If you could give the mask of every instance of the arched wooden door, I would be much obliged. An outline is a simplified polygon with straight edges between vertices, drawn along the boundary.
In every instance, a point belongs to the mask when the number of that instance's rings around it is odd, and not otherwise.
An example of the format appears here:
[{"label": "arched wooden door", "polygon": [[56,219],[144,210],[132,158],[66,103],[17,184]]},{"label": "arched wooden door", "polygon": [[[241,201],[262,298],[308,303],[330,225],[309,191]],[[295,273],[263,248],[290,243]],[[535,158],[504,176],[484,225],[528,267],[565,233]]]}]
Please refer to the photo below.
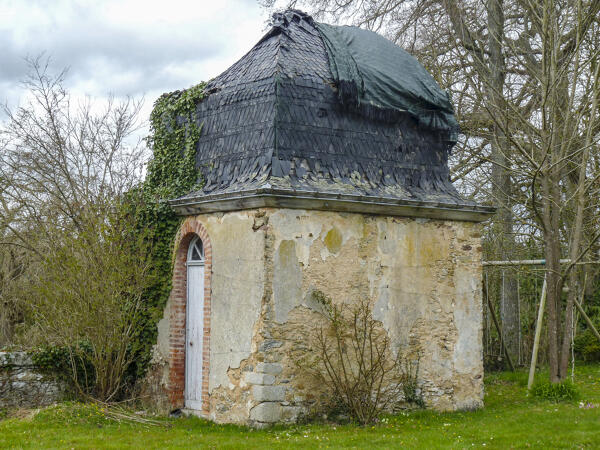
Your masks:
[{"label": "arched wooden door", "polygon": [[202,242],[197,236],[191,242],[188,250],[187,265],[186,346],[185,375],[185,407],[196,410],[202,410],[202,377],[203,355],[204,317],[204,252]]}]

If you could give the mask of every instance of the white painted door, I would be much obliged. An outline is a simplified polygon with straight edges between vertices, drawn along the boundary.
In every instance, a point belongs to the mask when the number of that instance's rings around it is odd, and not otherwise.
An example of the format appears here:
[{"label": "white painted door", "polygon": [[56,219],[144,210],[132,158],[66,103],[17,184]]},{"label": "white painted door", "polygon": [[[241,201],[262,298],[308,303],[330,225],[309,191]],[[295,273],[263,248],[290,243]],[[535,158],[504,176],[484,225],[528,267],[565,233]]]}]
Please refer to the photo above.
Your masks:
[{"label": "white painted door", "polygon": [[185,404],[186,408],[198,410],[202,409],[202,374],[203,352],[204,296],[204,264],[201,241],[197,240],[191,243],[192,250],[188,253],[187,274],[187,300],[186,343],[185,382]]}]

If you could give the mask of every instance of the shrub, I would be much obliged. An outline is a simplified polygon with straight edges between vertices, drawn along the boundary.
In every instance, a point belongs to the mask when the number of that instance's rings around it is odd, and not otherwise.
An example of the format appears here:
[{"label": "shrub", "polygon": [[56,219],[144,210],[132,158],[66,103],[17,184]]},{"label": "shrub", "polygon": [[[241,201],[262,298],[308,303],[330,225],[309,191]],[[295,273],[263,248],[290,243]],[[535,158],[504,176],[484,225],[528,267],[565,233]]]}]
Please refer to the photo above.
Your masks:
[{"label": "shrub", "polygon": [[373,318],[368,301],[362,300],[352,307],[346,304],[336,305],[327,297],[321,293],[316,293],[315,298],[324,306],[323,321],[316,325],[307,337],[310,355],[296,361],[299,366],[307,371],[321,385],[327,389],[327,396],[332,402],[330,410],[340,417],[347,417],[361,424],[373,423],[385,412],[391,410],[404,399],[409,402],[424,405],[418,391],[416,380],[418,369],[418,363],[404,361],[399,352],[394,357],[390,339],[380,323]]},{"label": "shrub", "polygon": [[88,343],[84,342],[79,342],[68,347],[52,346],[46,345],[33,349],[28,352],[35,366],[44,372],[70,384],[73,379],[79,380],[80,389],[87,395],[92,395],[95,382],[95,371],[90,359],[90,347]]},{"label": "shrub", "polygon": [[403,387],[402,385],[405,403],[413,404],[420,408],[425,408],[425,402],[418,386],[418,374],[419,370],[420,354],[417,353],[414,360],[409,358],[405,359],[401,366]]},{"label": "shrub", "polygon": [[588,329],[576,337],[574,341],[574,350],[580,358],[587,362],[596,362],[600,361],[600,342],[590,329]]},{"label": "shrub", "polygon": [[[75,102],[64,85],[65,73],[52,74],[49,68],[50,60],[29,59],[30,74],[23,83],[28,92],[19,108],[0,107],[7,117],[0,125],[0,318],[0,341],[30,349],[34,346],[55,347],[57,352],[44,355],[61,367],[65,366],[64,351],[73,383],[84,397],[91,396],[104,401],[115,400],[126,391],[127,374],[140,358],[140,332],[150,315],[146,293],[154,275],[153,250],[145,228],[137,228],[136,212],[145,206],[139,188],[147,158],[147,148],[132,139],[142,123],[137,119],[142,103],[129,99],[119,103],[112,100],[102,107],[89,100]],[[89,364],[93,372],[80,373]]]},{"label": "shrub", "polygon": [[547,381],[538,381],[531,387],[531,392],[534,397],[555,401],[555,402],[576,400],[579,395],[575,385],[570,380],[566,380],[559,383],[551,383]]},{"label": "shrub", "polygon": [[153,277],[149,261],[150,249],[144,240],[144,235],[135,232],[134,217],[111,202],[107,205],[99,205],[81,222],[78,234],[55,232],[55,245],[47,246],[36,275],[23,293],[31,316],[35,321],[35,337],[42,346],[55,348],[54,352],[41,353],[40,358],[59,365],[58,369],[67,369],[73,383],[79,394],[105,401],[117,399],[126,387],[125,376],[136,355],[134,345],[143,316],[144,302],[143,292]]}]

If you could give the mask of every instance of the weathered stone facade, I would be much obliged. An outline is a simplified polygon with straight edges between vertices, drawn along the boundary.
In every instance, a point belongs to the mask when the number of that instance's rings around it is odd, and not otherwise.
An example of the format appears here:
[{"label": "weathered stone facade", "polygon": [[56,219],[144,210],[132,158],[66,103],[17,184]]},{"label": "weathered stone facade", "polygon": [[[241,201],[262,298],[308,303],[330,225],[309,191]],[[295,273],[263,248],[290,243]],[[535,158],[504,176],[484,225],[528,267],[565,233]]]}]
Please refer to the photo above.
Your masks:
[{"label": "weathered stone facade", "polygon": [[53,377],[42,372],[25,352],[0,352],[0,408],[29,408],[46,406],[64,398],[65,394],[65,385]]},{"label": "weathered stone facade", "polygon": [[[314,298],[313,292],[320,291],[336,302],[352,303],[361,298],[370,300],[375,318],[382,324],[396,348],[418,348],[420,352],[419,386],[428,407],[440,410],[472,409],[482,406],[483,396],[481,275],[480,225],[476,223],[362,214],[277,208],[262,208],[252,210],[205,214],[187,218],[184,227],[193,222],[200,225],[210,239],[212,250],[209,339],[208,374],[208,400],[202,415],[218,422],[250,423],[258,426],[279,421],[293,421],[319,399],[319,387],[297,370],[293,360],[303,351],[301,343],[319,316],[320,305]],[[174,297],[182,293],[174,292],[159,327],[159,337],[149,384],[155,402],[171,408],[182,407],[182,402],[168,397],[173,370],[170,343],[175,329],[185,334],[185,324],[172,324]]]}]

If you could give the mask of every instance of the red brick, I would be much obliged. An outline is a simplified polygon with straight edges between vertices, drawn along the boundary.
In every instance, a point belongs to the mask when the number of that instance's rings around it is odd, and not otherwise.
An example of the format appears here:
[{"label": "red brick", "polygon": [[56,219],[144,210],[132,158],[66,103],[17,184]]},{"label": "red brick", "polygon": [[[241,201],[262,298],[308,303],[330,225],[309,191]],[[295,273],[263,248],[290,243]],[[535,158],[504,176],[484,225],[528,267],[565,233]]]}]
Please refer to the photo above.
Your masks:
[{"label": "red brick", "polygon": [[187,291],[186,287],[187,279],[186,262],[188,247],[195,233],[202,239],[205,253],[205,303],[204,310],[205,314],[203,343],[204,345],[202,369],[203,374],[202,393],[203,404],[205,413],[209,411],[208,380],[209,376],[210,336],[210,315],[212,260],[212,246],[207,232],[200,222],[191,216],[184,221],[177,235],[175,244],[177,249],[174,268],[174,273],[172,282],[173,286],[171,295],[172,303],[170,314],[171,326],[169,344],[170,352],[169,397],[172,407],[182,407],[185,381],[185,336]]}]

